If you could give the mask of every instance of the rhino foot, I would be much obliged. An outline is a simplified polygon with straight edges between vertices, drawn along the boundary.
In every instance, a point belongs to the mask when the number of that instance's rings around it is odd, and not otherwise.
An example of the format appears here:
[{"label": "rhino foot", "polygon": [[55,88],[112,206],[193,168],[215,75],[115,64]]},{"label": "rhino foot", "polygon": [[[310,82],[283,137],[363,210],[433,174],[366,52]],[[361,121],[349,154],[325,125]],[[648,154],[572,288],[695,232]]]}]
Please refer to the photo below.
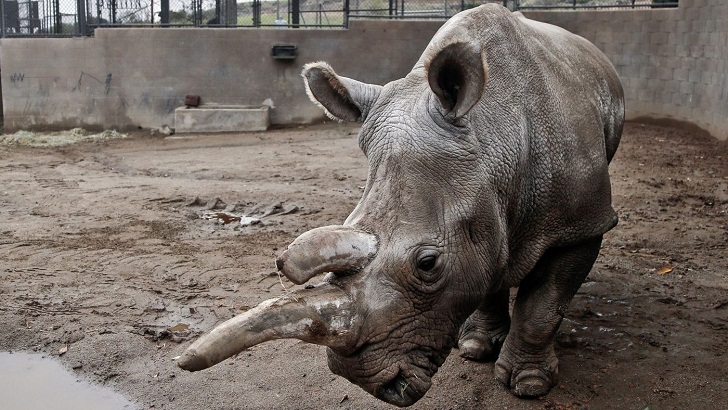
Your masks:
[{"label": "rhino foot", "polygon": [[461,357],[471,360],[482,361],[494,361],[498,356],[502,346],[509,332],[511,321],[508,313],[509,295],[510,291],[506,288],[486,297],[478,308],[470,316],[461,327],[458,345]]},{"label": "rhino foot", "polygon": [[544,361],[538,362],[520,362],[515,358],[509,358],[505,351],[504,351],[496,362],[494,368],[494,377],[507,387],[517,396],[525,398],[530,398],[542,396],[549,392],[550,389],[557,384],[558,368],[558,361],[555,354],[551,353]]},{"label": "rhino foot", "polygon": [[460,356],[466,359],[478,361],[486,361],[493,360],[497,358],[508,332],[508,328],[493,331],[489,331],[478,329],[472,329],[462,332],[458,345],[460,352]]}]

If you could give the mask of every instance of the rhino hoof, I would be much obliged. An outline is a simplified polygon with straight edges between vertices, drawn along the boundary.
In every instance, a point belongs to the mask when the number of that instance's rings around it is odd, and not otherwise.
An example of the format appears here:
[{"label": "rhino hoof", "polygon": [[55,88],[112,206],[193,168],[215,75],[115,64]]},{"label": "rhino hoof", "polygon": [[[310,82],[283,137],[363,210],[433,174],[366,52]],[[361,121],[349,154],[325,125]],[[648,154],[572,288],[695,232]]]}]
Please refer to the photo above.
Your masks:
[{"label": "rhino hoof", "polygon": [[472,316],[461,330],[458,345],[460,352],[460,356],[468,360],[481,361],[494,361],[497,359],[504,342],[508,334],[508,326],[503,326],[494,328],[490,328],[474,325],[468,326],[469,322],[474,321]]},{"label": "rhino hoof", "polygon": [[548,393],[552,387],[556,384],[556,375],[557,371],[551,373],[550,378],[545,371],[538,369],[529,369],[520,371],[517,375],[512,373],[514,370],[500,362],[495,364],[494,369],[495,378],[511,390],[514,395],[524,398],[533,398],[542,396]]},{"label": "rhino hoof", "polygon": [[[546,380],[539,376],[533,375],[531,376],[520,377],[520,378],[511,389],[514,394],[520,397],[537,397],[542,396],[549,392],[552,386],[551,382]],[[528,372],[523,372],[520,376]]]},{"label": "rhino hoof", "polygon": [[469,360],[482,361],[491,360],[497,357],[500,345],[495,345],[489,341],[479,338],[468,338],[464,340],[461,339],[459,343],[460,356]]}]

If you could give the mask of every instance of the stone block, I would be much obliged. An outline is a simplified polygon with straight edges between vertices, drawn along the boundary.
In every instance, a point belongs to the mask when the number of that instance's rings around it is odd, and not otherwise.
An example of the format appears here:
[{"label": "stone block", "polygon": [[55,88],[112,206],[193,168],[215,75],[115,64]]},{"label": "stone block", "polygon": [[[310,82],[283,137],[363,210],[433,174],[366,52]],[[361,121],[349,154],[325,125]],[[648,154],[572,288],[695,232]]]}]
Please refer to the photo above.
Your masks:
[{"label": "stone block", "polygon": [[659,45],[666,44],[667,40],[668,34],[664,32],[653,32],[655,33],[650,33],[650,43],[653,45]]},{"label": "stone block", "polygon": [[655,78],[657,77],[657,67],[654,65],[642,65],[644,66],[640,67],[640,72],[639,77],[644,79]]},{"label": "stone block", "polygon": [[685,80],[680,82],[679,87],[679,93],[685,96],[688,96],[693,94],[695,90],[695,85],[693,82],[687,81],[687,79],[685,79]]},{"label": "stone block", "polygon": [[654,90],[646,89],[648,88],[644,88],[637,91],[637,97],[636,99],[641,102],[648,103],[654,101]]},{"label": "stone block", "polygon": [[691,68],[688,73],[688,81],[695,83],[699,83],[702,82],[703,76],[703,71],[696,68]]},{"label": "stone block", "polygon": [[195,108],[180,107],[175,110],[174,121],[176,133],[209,132],[235,132],[266,131],[270,124],[269,113],[270,107],[266,105],[256,106],[234,105],[220,105],[204,104]]},{"label": "stone block", "polygon": [[661,80],[669,80],[673,79],[673,75],[674,69],[668,65],[662,65],[657,69],[658,73],[657,77]]},{"label": "stone block", "polygon": [[689,69],[687,68],[680,67],[675,69],[673,73],[673,79],[677,82],[687,81],[689,77]]}]

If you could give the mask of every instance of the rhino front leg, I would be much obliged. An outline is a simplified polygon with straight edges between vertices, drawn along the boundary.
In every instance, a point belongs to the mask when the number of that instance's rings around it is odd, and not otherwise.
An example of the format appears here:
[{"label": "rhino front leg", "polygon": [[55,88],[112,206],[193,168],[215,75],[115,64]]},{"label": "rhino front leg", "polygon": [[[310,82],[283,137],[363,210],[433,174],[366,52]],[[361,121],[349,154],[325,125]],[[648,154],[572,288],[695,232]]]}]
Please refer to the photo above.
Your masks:
[{"label": "rhino front leg", "polygon": [[502,345],[508,334],[510,326],[509,305],[510,290],[506,288],[487,296],[476,311],[471,315],[461,327],[458,345],[461,357],[472,360],[484,361],[496,359]]},{"label": "rhino front leg", "polygon": [[511,330],[506,339],[494,369],[496,378],[509,387],[515,395],[523,397],[537,397],[545,394],[557,383],[558,363],[554,350],[554,338],[568,305],[591,269],[599,252],[602,238],[600,237],[574,246],[550,249],[542,258],[534,269],[520,285],[514,307]]}]

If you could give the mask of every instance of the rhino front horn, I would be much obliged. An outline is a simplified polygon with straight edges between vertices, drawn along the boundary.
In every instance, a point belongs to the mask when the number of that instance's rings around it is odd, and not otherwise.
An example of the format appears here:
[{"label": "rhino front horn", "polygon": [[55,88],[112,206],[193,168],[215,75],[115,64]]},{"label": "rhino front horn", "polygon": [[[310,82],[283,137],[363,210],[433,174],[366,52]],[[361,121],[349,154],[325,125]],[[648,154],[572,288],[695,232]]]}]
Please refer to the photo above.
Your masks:
[{"label": "rhino front horn", "polygon": [[307,342],[326,346],[335,349],[346,349],[354,338],[350,331],[353,327],[354,317],[351,300],[340,288],[324,283],[313,289],[303,289],[279,298],[271,299],[263,302],[254,308],[221,324],[195,341],[177,360],[178,366],[185,370],[196,371],[210,367],[250,347],[269,340],[288,338],[294,338]]},{"label": "rhino front horn", "polygon": [[327,272],[342,273],[347,273],[359,271],[373,258],[377,251],[377,238],[373,235],[348,226],[327,226],[311,230],[298,237],[276,261],[276,265],[280,272],[295,284],[302,284],[318,274]]}]

